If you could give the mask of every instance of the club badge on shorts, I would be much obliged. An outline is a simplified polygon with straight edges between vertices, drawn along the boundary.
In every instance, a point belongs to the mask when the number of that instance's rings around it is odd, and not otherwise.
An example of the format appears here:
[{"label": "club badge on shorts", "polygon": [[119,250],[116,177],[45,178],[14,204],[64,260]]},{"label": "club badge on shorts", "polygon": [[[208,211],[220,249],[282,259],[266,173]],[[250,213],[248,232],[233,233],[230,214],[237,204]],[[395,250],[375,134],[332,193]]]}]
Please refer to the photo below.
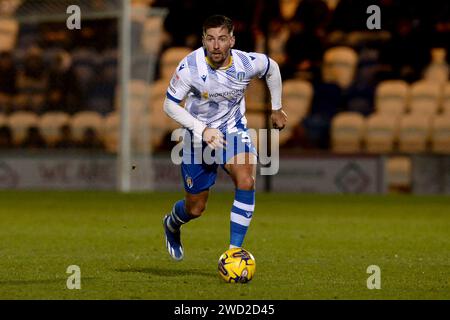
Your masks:
[{"label": "club badge on shorts", "polygon": [[185,177],[186,185],[190,188],[194,187],[193,186],[193,181],[191,177],[186,175]]}]

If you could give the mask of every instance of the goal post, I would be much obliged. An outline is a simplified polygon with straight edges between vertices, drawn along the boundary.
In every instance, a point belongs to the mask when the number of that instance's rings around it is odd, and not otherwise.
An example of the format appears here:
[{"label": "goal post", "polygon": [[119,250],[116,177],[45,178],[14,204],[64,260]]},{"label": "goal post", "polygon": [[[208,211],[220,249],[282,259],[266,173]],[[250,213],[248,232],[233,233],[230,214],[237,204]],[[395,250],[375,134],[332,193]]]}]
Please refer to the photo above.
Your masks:
[{"label": "goal post", "polygon": [[[0,15],[0,19],[13,19],[18,22],[19,27],[23,24],[58,23],[66,25],[66,21],[72,15],[68,11],[69,7],[77,6],[79,8],[82,30],[84,21],[107,19],[113,19],[117,20],[118,54],[117,85],[114,108],[120,120],[117,150],[115,154],[116,166],[115,189],[125,192],[136,190],[153,190],[153,173],[151,139],[152,131],[148,120],[151,116],[150,107],[150,85],[153,80],[162,31],[162,23],[147,23],[153,19],[163,20],[168,13],[167,9],[145,6],[130,0],[4,0],[1,4],[7,15]],[[150,42],[145,32],[151,33]],[[148,41],[142,41],[146,36]]]}]

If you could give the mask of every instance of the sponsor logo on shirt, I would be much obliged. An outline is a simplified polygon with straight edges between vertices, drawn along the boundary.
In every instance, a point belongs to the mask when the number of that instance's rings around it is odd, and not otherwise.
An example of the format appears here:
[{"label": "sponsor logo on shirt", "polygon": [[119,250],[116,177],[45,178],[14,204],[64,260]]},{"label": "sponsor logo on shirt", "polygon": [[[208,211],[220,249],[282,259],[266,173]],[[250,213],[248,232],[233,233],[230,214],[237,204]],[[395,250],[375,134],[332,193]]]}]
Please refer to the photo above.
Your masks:
[{"label": "sponsor logo on shirt", "polygon": [[246,89],[234,89],[232,90],[223,92],[209,93],[209,98],[215,98],[220,97],[227,98],[238,95],[243,94],[244,94],[245,90]]}]

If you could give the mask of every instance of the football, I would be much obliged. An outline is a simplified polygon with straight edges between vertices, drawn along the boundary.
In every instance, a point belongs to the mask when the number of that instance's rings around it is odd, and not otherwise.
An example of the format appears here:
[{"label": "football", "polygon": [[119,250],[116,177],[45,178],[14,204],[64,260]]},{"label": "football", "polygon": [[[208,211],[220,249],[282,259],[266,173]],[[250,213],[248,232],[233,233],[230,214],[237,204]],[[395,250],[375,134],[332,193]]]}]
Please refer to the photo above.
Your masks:
[{"label": "football", "polygon": [[228,250],[221,255],[219,259],[218,265],[218,269],[220,277],[225,281],[231,283],[246,283],[250,281],[253,277],[255,272],[256,264],[255,259],[252,254],[248,251],[242,248],[234,248]]}]

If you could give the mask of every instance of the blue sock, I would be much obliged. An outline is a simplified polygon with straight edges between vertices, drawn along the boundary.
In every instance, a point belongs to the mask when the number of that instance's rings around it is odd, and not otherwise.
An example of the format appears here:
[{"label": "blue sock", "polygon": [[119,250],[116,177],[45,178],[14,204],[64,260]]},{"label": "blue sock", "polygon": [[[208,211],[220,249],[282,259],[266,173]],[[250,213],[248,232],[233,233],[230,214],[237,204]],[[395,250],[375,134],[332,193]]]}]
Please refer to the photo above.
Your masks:
[{"label": "blue sock", "polygon": [[180,201],[176,202],[171,212],[167,221],[168,226],[171,231],[175,232],[179,230],[182,225],[190,221],[193,218],[186,212],[185,207],[185,200],[178,200]]},{"label": "blue sock", "polygon": [[235,247],[242,247],[243,242],[253,214],[255,205],[255,190],[244,190],[236,189],[235,193],[235,197],[232,208],[231,212],[230,231],[230,248]]}]

